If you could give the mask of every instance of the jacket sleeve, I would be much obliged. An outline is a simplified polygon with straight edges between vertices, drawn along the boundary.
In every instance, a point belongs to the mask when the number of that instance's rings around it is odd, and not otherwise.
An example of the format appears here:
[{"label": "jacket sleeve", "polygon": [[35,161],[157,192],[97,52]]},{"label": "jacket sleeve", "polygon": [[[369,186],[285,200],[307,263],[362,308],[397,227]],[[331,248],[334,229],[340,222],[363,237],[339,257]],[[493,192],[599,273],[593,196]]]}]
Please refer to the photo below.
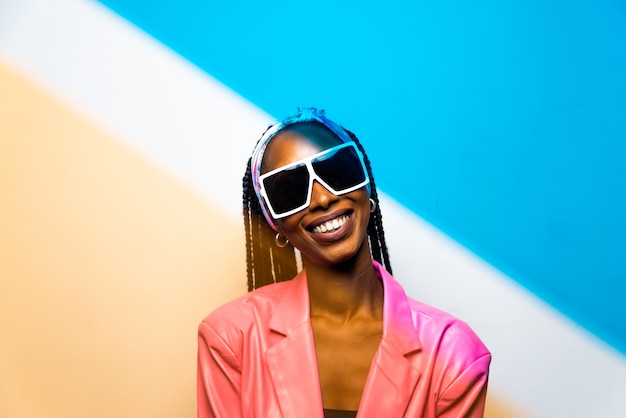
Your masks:
[{"label": "jacket sleeve", "polygon": [[199,325],[198,336],[197,394],[197,410],[198,418],[223,417],[234,418],[242,417],[240,392],[241,384],[241,363],[229,345],[207,324],[203,322]]},{"label": "jacket sleeve", "polygon": [[436,409],[438,418],[482,418],[484,414],[486,395],[487,391],[488,375],[491,358],[491,354],[485,354],[469,365],[442,393],[438,400]]}]

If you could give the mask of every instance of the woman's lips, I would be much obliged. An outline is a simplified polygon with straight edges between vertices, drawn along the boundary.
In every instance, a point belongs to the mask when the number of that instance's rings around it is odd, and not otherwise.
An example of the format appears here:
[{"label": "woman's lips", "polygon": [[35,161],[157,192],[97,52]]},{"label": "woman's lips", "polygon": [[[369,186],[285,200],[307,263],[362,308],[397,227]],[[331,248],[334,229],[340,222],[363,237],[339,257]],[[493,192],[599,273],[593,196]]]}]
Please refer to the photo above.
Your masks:
[{"label": "woman's lips", "polygon": [[350,214],[345,214],[347,215],[342,215],[330,220],[324,222],[312,228],[312,232],[319,234],[329,233],[337,230],[347,223],[350,219]]}]

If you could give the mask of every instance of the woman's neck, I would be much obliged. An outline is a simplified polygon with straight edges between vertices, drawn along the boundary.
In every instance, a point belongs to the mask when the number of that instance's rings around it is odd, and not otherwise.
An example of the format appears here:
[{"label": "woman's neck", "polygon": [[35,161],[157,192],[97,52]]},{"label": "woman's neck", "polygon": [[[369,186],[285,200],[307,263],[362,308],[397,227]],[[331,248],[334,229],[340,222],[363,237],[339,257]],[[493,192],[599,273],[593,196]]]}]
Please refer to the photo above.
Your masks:
[{"label": "woman's neck", "polygon": [[318,265],[304,261],[304,266],[306,270],[310,301],[311,317],[322,316],[345,322],[357,317],[365,316],[378,318],[382,317],[383,290],[381,282],[377,276],[368,253],[368,257],[357,257],[347,262],[331,266]]}]

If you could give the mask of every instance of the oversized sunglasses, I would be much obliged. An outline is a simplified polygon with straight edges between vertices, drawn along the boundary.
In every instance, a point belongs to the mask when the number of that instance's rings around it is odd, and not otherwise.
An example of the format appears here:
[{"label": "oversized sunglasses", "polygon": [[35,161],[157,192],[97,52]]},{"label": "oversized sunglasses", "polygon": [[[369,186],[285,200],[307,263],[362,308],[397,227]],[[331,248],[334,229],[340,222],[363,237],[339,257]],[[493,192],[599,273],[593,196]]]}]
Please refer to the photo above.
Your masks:
[{"label": "oversized sunglasses", "polygon": [[329,191],[338,196],[351,192],[369,184],[369,179],[362,154],[354,142],[347,142],[306,158],[278,168],[259,176],[261,195],[274,219],[284,218],[300,211],[308,207],[311,200],[313,182],[317,181]]}]

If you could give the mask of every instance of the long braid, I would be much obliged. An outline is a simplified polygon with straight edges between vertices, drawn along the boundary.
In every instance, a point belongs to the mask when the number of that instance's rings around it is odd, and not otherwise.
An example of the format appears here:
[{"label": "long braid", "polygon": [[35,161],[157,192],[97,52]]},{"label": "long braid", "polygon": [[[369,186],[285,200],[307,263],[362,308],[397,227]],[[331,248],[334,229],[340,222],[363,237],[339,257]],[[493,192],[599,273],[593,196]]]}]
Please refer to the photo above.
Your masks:
[{"label": "long braid", "polygon": [[248,291],[254,289],[254,260],[253,253],[254,255],[253,244],[254,240],[252,238],[252,212],[249,187],[250,187],[250,177],[251,175],[250,162],[249,158],[245,175],[244,175],[242,188],[243,190],[243,211],[244,229],[246,240],[246,268],[248,280]]},{"label": "long braid", "polygon": [[355,143],[363,155],[366,167],[370,180],[370,198],[376,203],[376,207],[370,218],[368,225],[368,235],[372,257],[377,261],[382,264],[389,273],[392,273],[389,254],[385,238],[382,218],[382,214],[376,186],[369,159],[362,145],[356,135],[350,131],[344,128],[344,129]]},{"label": "long braid", "polygon": [[277,247],[274,242],[275,233],[264,219],[257,197],[252,187],[250,161],[249,160],[243,180],[243,207],[244,227],[246,239],[246,255],[248,286],[249,291],[271,283],[289,280],[297,273],[297,266],[294,248],[290,245],[283,248]]}]

